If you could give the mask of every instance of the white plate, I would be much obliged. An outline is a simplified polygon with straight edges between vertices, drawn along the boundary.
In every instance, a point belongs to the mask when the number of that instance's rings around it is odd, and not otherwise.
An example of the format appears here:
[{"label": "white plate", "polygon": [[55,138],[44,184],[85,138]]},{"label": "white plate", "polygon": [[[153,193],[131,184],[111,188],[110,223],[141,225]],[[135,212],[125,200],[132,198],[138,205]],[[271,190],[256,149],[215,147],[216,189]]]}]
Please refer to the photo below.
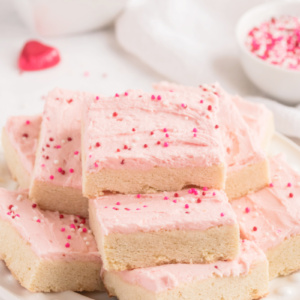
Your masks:
[{"label": "white plate", "polygon": [[[4,262],[0,262],[0,300],[16,300],[20,299],[31,300],[87,300],[91,298],[97,300],[113,300],[117,298],[110,298],[103,293],[85,293],[84,295],[72,292],[43,294],[41,293],[33,294],[22,288],[9,272],[3,263]],[[300,272],[298,272],[286,277],[273,280],[270,284],[270,295],[264,299],[271,300],[300,300]],[[276,134],[272,140],[270,150],[270,154],[273,155],[282,152],[286,154],[287,162],[295,169],[300,172],[300,148],[293,142],[279,134]],[[11,179],[3,158],[3,154],[0,149],[0,186],[12,189],[16,187],[16,185]]]}]

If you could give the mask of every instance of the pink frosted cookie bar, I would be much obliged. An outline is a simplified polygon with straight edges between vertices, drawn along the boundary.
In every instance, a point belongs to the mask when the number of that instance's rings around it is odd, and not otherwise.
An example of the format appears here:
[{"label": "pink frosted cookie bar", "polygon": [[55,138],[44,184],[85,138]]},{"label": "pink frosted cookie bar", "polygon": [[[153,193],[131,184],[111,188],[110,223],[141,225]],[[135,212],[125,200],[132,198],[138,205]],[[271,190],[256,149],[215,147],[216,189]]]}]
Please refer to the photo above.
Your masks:
[{"label": "pink frosted cookie bar", "polygon": [[89,205],[91,227],[94,233],[103,262],[104,268],[108,270],[122,270],[153,266],[171,263],[200,263],[221,260],[232,260],[237,256],[239,247],[239,230],[235,215],[224,192],[216,190],[197,190],[193,189],[176,192],[167,192],[155,194],[137,195],[112,195],[90,200]]},{"label": "pink frosted cookie bar", "polygon": [[88,201],[82,194],[82,178],[81,155],[81,114],[83,103],[86,99],[93,96],[78,92],[67,91],[56,89],[49,94],[46,100],[41,127],[39,142],[29,195],[31,200],[36,203],[43,209],[58,211],[66,213],[87,216],[88,212]]},{"label": "pink frosted cookie bar", "polygon": [[253,243],[248,241],[241,242],[241,250],[238,258],[232,261],[220,262],[205,264],[196,264],[192,265],[176,264],[118,272],[103,271],[103,281],[110,295],[117,296],[119,300],[180,300],[184,299],[195,300],[243,300],[260,299],[268,293],[268,262],[263,252]]},{"label": "pink frosted cookie bar", "polygon": [[[100,195],[105,191],[118,192],[126,194],[179,190],[188,185],[220,188],[224,187],[224,154],[219,131],[215,128],[217,121],[218,102],[214,94],[208,95],[200,105],[200,97],[196,95],[184,94],[180,96],[164,92],[149,94],[140,91],[130,90],[121,95],[116,94],[115,97],[91,101],[84,114],[83,125],[83,194],[91,198]],[[186,102],[191,96],[194,100],[193,104],[186,106]]]},{"label": "pink frosted cookie bar", "polygon": [[255,193],[248,195],[233,202],[232,205],[238,217],[241,233],[243,237],[256,242],[258,246],[266,252],[270,265],[270,279],[282,275],[286,275],[300,269],[300,221],[299,217],[300,213],[300,175],[296,172],[278,155],[270,159],[270,163],[272,183],[267,187]]},{"label": "pink frosted cookie bar", "polygon": [[56,292],[69,290],[78,291],[89,291],[100,290],[102,286],[99,274],[101,266],[101,260],[97,251],[96,243],[89,227],[88,220],[71,215],[64,215],[57,212],[44,211],[40,210],[37,206],[28,200],[27,193],[22,191],[17,192],[0,189],[0,258],[2,258],[12,273],[24,287],[33,292]]},{"label": "pink frosted cookie bar", "polygon": [[29,188],[31,175],[33,171],[35,156],[39,134],[41,121],[41,116],[38,115],[34,116],[13,116],[8,119],[2,133],[2,143],[7,164],[12,175],[18,182],[21,188]]},{"label": "pink frosted cookie bar", "polygon": [[[178,96],[189,93],[192,95],[197,94],[203,97],[208,93],[213,93],[217,96],[219,100],[218,121],[217,125],[222,136],[222,140],[225,150],[225,159],[227,167],[227,175],[225,189],[229,199],[234,199],[244,195],[251,191],[256,191],[266,186],[269,182],[269,177],[268,162],[266,156],[261,149],[256,139],[252,138],[252,133],[249,128],[232,99],[233,98],[217,85],[205,85],[197,87],[188,87],[164,82],[153,86],[157,90],[167,91],[171,94],[178,94]],[[187,101],[187,106],[195,101],[191,95]]]},{"label": "pink frosted cookie bar", "polygon": [[273,115],[271,111],[267,109],[265,105],[258,103],[254,103],[243,99],[237,96],[232,98],[240,113],[246,122],[249,128],[253,139],[257,139],[262,148],[267,151],[273,135],[274,133],[274,124]]}]

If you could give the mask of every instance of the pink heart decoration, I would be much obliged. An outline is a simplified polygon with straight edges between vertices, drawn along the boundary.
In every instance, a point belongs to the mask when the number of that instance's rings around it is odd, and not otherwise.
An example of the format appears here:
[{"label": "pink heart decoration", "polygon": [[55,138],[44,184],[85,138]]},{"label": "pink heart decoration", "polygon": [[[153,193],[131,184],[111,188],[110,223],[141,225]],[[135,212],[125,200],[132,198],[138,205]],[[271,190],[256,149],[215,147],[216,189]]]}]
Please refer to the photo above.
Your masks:
[{"label": "pink heart decoration", "polygon": [[50,68],[56,65],[60,62],[60,55],[57,49],[34,40],[31,40],[26,43],[23,48],[19,57],[18,65],[20,70],[27,71],[35,71]]}]

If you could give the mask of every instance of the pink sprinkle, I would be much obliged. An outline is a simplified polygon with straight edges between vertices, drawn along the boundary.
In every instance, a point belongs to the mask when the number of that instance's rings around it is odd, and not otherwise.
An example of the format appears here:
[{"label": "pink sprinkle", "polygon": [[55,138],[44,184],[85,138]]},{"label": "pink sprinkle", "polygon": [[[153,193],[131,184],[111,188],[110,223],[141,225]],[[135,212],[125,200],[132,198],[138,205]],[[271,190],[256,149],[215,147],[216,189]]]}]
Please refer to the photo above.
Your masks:
[{"label": "pink sprinkle", "polygon": [[152,95],[151,98],[151,100],[155,100],[155,95]]},{"label": "pink sprinkle", "polygon": [[140,210],[140,208],[136,208],[136,210]]},{"label": "pink sprinkle", "polygon": [[69,171],[70,173],[74,173],[74,169],[71,168]]},{"label": "pink sprinkle", "polygon": [[58,167],[58,172],[61,173],[63,171],[61,167],[59,169]]},{"label": "pink sprinkle", "polygon": [[40,219],[36,219],[38,220],[35,222],[41,223]]},{"label": "pink sprinkle", "polygon": [[271,183],[270,182],[269,187],[274,187],[273,183]]},{"label": "pink sprinkle", "polygon": [[26,120],[26,125],[29,125],[31,123],[30,120]]},{"label": "pink sprinkle", "polygon": [[215,196],[216,194],[214,191],[212,195]]},{"label": "pink sprinkle", "polygon": [[66,243],[65,246],[67,248],[71,247],[70,246],[70,243]]},{"label": "pink sprinkle", "polygon": [[123,208],[127,211],[130,211],[130,209],[128,208]]},{"label": "pink sprinkle", "polygon": [[246,213],[249,213],[250,212],[250,208],[248,207],[246,207],[245,210]]},{"label": "pink sprinkle", "polygon": [[208,188],[207,187],[203,187],[202,190],[204,191],[208,191]]},{"label": "pink sprinkle", "polygon": [[141,195],[139,194],[137,194],[137,198],[141,198]]},{"label": "pink sprinkle", "polygon": [[57,145],[53,148],[60,149],[61,147],[61,145]]},{"label": "pink sprinkle", "polygon": [[197,128],[193,128],[193,132],[197,132]]},{"label": "pink sprinkle", "polygon": [[67,239],[71,239],[71,235],[69,235],[68,234]]},{"label": "pink sprinkle", "polygon": [[51,174],[49,178],[51,179],[49,180],[51,180],[55,179],[54,178],[53,174],[52,176]]},{"label": "pink sprinkle", "polygon": [[221,213],[220,216],[223,217],[224,217],[224,213]]},{"label": "pink sprinkle", "polygon": [[289,183],[288,182],[287,187],[291,187],[292,185],[293,184]]},{"label": "pink sprinkle", "polygon": [[197,133],[196,135],[194,132],[193,137],[197,137]]},{"label": "pink sprinkle", "polygon": [[181,104],[182,108],[187,108],[187,105],[183,103]]},{"label": "pink sprinkle", "polygon": [[185,208],[188,209],[189,207],[189,205],[187,204],[185,204]]},{"label": "pink sprinkle", "polygon": [[119,97],[119,94],[117,93],[116,92],[115,97]]},{"label": "pink sprinkle", "polygon": [[175,199],[172,201],[175,203],[177,203],[177,200]]},{"label": "pink sprinkle", "polygon": [[145,205],[142,207],[146,207],[145,208],[149,206]]},{"label": "pink sprinkle", "polygon": [[98,163],[96,161],[94,164],[94,167],[98,168]]},{"label": "pink sprinkle", "polygon": [[126,92],[125,91],[124,96],[128,96],[128,92]]},{"label": "pink sprinkle", "polygon": [[163,132],[167,132],[167,128],[165,128],[164,127]]},{"label": "pink sprinkle", "polygon": [[65,228],[61,228],[61,232],[64,232],[65,230]]},{"label": "pink sprinkle", "polygon": [[170,198],[166,196],[165,195],[164,200],[168,200]]},{"label": "pink sprinkle", "polygon": [[41,167],[44,168],[45,166],[45,164],[42,164]]},{"label": "pink sprinkle", "polygon": [[121,203],[120,202],[116,202],[116,205],[120,205]]},{"label": "pink sprinkle", "polygon": [[70,228],[75,229],[76,229],[76,228],[75,224],[70,224]]},{"label": "pink sprinkle", "polygon": [[168,147],[169,145],[166,141],[164,144],[164,147]]},{"label": "pink sprinkle", "polygon": [[78,155],[79,153],[79,151],[75,151],[74,154],[74,155]]},{"label": "pink sprinkle", "polygon": [[99,96],[96,96],[96,100],[99,100]]},{"label": "pink sprinkle", "polygon": [[167,132],[165,135],[168,139],[169,135]]},{"label": "pink sprinkle", "polygon": [[203,100],[200,100],[201,105],[203,102]]},{"label": "pink sprinkle", "polygon": [[157,100],[161,100],[161,96],[159,94],[157,97]]},{"label": "pink sprinkle", "polygon": [[83,228],[83,232],[86,233],[87,232],[87,228]]}]

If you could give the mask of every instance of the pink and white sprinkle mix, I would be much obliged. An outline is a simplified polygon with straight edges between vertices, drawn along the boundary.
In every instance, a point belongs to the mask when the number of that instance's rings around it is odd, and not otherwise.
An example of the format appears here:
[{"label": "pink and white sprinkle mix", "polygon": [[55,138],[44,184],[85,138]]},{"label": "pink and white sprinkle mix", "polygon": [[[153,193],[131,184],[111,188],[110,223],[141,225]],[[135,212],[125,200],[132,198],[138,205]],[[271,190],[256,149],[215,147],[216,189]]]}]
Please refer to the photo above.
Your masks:
[{"label": "pink and white sprinkle mix", "polygon": [[246,47],[255,55],[265,61],[281,67],[296,70],[300,70],[300,18],[289,16],[283,16],[279,17],[274,17],[258,26],[251,29],[248,34],[246,41]]}]

